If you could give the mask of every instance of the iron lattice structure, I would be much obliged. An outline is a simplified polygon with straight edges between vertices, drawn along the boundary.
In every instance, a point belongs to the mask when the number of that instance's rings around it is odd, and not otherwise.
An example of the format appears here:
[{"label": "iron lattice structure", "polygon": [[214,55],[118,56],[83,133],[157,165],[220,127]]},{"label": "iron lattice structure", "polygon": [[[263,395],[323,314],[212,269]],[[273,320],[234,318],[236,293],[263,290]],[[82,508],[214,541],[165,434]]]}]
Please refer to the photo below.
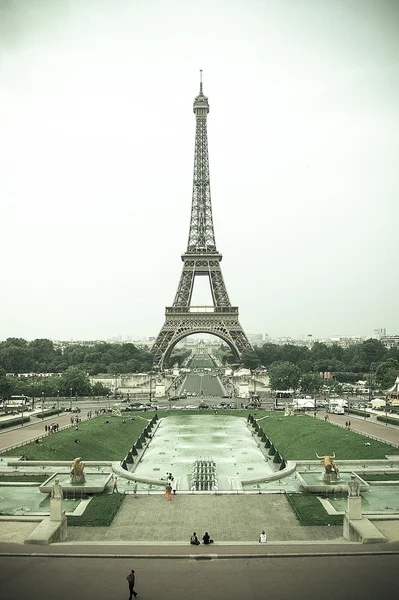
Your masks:
[{"label": "iron lattice structure", "polygon": [[[216,249],[211,202],[207,127],[207,116],[209,112],[208,98],[203,94],[202,77],[201,77],[199,94],[194,101],[193,110],[196,117],[195,152],[191,216],[187,250],[182,256],[183,268],[175,298],[172,307],[166,307],[165,322],[152,348],[153,355],[157,364],[161,369],[178,341],[193,333],[208,333],[218,336],[228,344],[235,356],[239,358],[243,351],[251,346],[238,320],[238,307],[231,306],[220,265],[223,256]],[[208,276],[214,306],[204,307],[190,306],[196,276]]]}]

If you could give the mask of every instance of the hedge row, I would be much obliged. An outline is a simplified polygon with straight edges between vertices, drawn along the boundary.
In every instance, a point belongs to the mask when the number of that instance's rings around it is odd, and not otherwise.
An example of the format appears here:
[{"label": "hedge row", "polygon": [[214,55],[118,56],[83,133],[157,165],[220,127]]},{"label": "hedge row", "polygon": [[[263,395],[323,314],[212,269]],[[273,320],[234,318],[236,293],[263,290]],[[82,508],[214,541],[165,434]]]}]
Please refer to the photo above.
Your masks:
[{"label": "hedge row", "polygon": [[399,426],[399,419],[387,416],[387,417],[381,415],[377,416],[377,420],[384,423],[386,422],[392,425],[394,425]]},{"label": "hedge row", "polygon": [[23,421],[25,423],[30,421],[30,416],[24,416],[23,418],[20,416],[4,421],[0,421],[0,429],[1,429],[18,425],[21,425]]},{"label": "hedge row", "polygon": [[51,409],[49,410],[44,410],[43,412],[36,414],[36,416],[38,419],[42,419],[53,415],[57,415],[61,413],[63,411],[59,409]]},{"label": "hedge row", "polygon": [[363,410],[362,410],[351,408],[347,409],[345,409],[348,413],[356,415],[363,417],[368,418],[372,415],[371,414],[366,412]]}]

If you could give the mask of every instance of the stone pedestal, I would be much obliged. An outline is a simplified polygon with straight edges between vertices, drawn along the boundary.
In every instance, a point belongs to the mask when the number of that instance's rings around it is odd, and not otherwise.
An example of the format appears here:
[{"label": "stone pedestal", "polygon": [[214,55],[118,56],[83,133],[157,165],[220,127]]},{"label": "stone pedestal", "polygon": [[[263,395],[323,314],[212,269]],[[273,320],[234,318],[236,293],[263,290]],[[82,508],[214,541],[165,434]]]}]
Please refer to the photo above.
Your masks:
[{"label": "stone pedestal", "polygon": [[348,501],[346,514],[349,520],[357,520],[362,519],[362,515],[361,498],[360,496],[348,496]]},{"label": "stone pedestal", "polygon": [[62,498],[50,498],[50,521],[56,521],[60,522],[62,521],[64,517],[64,513],[62,509]]}]

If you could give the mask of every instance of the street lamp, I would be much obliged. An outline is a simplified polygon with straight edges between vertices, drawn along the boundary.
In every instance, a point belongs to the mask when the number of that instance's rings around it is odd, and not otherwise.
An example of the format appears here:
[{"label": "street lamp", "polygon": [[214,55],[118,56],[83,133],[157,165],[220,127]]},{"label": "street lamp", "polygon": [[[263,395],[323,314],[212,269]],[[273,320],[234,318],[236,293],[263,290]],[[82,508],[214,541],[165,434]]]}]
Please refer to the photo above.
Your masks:
[{"label": "street lamp", "polygon": [[72,411],[72,393],[73,389],[74,388],[70,387],[70,411]]},{"label": "street lamp", "polygon": [[45,393],[46,392],[42,391],[42,421],[43,419],[44,407],[45,397]]},{"label": "street lamp", "polygon": [[60,397],[60,392],[61,391],[57,390],[57,410],[59,413],[59,404],[60,400],[59,395]]},{"label": "street lamp", "polygon": [[149,394],[149,401],[151,404],[152,394],[152,374],[151,372],[149,373],[150,377],[150,386],[149,391],[150,389]]}]

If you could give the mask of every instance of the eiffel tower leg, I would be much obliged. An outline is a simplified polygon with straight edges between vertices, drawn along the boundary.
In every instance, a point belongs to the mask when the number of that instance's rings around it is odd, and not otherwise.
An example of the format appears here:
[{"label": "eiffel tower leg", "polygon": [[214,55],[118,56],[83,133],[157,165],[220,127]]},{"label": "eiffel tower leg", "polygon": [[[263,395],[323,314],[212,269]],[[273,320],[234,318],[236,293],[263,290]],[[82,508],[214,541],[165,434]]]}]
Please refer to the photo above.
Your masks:
[{"label": "eiffel tower leg", "polygon": [[178,306],[186,307],[190,305],[194,285],[195,275],[195,270],[184,266],[180,279],[173,305]]},{"label": "eiffel tower leg", "polygon": [[230,302],[219,263],[218,268],[210,272],[210,282],[212,290],[212,294],[214,299],[214,304],[217,306],[230,306]]}]

